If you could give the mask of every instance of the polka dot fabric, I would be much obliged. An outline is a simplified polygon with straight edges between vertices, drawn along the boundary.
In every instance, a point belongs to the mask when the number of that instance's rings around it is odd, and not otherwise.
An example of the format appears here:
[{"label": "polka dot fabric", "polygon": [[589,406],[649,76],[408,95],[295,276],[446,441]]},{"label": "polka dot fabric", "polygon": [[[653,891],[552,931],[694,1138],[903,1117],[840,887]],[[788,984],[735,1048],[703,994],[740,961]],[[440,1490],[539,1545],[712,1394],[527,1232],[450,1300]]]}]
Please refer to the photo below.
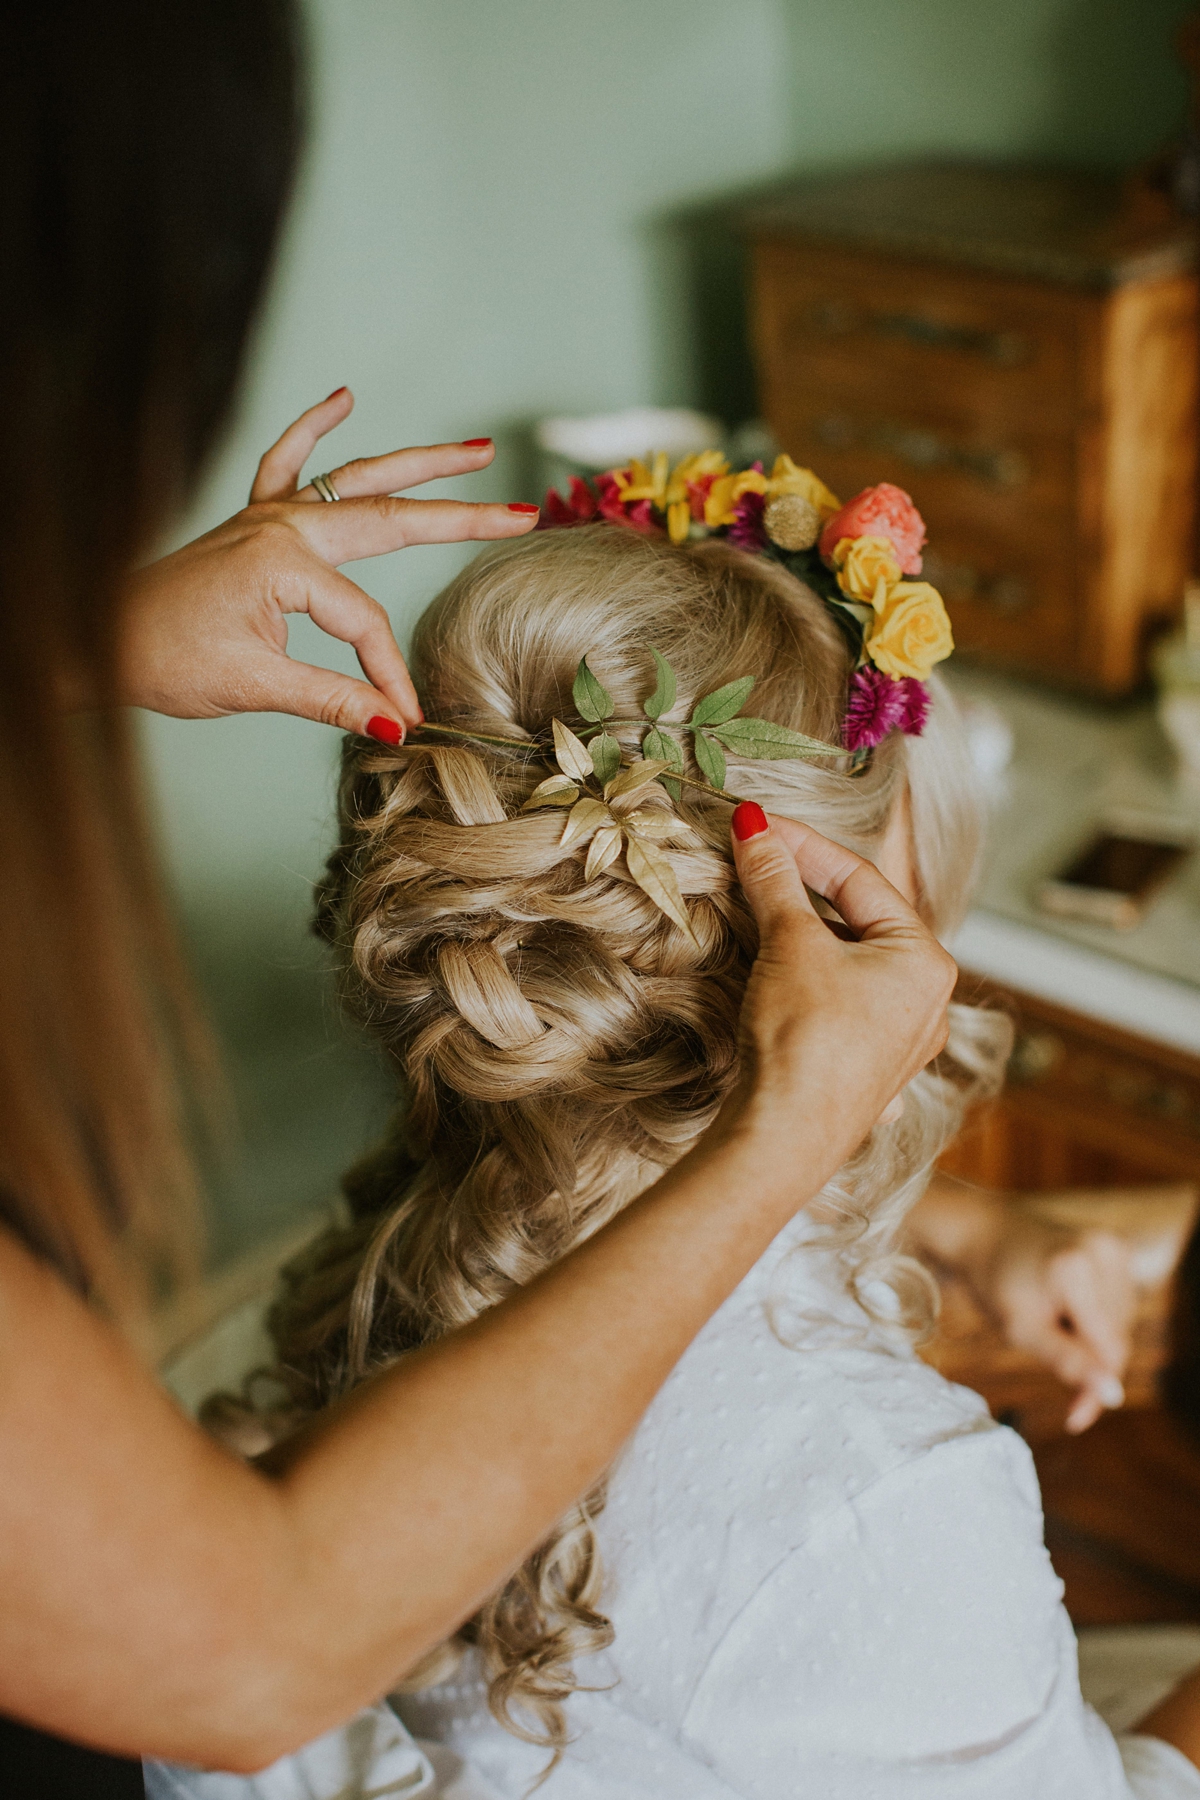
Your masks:
[{"label": "polka dot fabric", "polygon": [[[1011,1431],[994,1425],[979,1397],[947,1383],[841,1291],[836,1269],[803,1219],[790,1227],[682,1359],[616,1467],[599,1527],[615,1646],[577,1669],[587,1686],[567,1706],[575,1741],[539,1792],[554,1800],[906,1800],[944,1795],[949,1800],[1196,1800],[1200,1774],[1171,1748],[1146,1738],[1116,1739],[1080,1698],[1074,1637],[1043,1542],[1039,1492],[1028,1449]],[[545,1765],[545,1754],[507,1735],[487,1714],[484,1686],[467,1661],[457,1683],[403,1700],[409,1728],[466,1756],[507,1800],[518,1800]]]}]

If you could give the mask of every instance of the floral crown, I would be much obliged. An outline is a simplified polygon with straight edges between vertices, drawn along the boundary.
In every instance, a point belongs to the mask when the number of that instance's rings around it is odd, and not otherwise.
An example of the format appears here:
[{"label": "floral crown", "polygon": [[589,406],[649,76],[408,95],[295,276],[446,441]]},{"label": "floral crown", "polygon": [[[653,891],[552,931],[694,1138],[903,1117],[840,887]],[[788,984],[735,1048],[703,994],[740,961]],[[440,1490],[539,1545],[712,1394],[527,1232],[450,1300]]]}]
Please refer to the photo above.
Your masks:
[{"label": "floral crown", "polygon": [[666,453],[585,479],[573,477],[566,501],[553,488],[547,495],[539,530],[607,520],[650,535],[666,534],[674,544],[715,535],[782,564],[826,601],[856,657],[843,724],[843,746],[861,766],[873,748],[893,730],[919,736],[929,715],[928,675],[953,649],[951,626],[940,594],[927,582],[910,578],[921,575],[926,526],[908,494],[888,482],[865,489],[844,506],[811,470],[797,467],[788,455],[778,456],[768,477],[761,463],[734,472],[720,451],[708,450],[685,457],[672,468]]},{"label": "floral crown", "polygon": [[[693,827],[671,809],[651,802],[655,785],[678,803],[684,784],[733,803],[742,798],[726,788],[726,752],[748,759],[848,759],[850,774],[863,770],[874,747],[893,729],[919,735],[929,710],[926,676],[953,649],[951,631],[941,598],[928,583],[904,578],[920,574],[925,527],[908,494],[888,483],[866,490],[844,507],[814,474],[779,456],[768,478],[760,465],[734,473],[718,451],[686,457],[672,472],[667,455],[571,483],[568,501],[550,491],[540,528],[570,527],[603,518],[645,533],[666,533],[674,543],[716,534],[782,563],[824,599],[847,636],[856,658],[843,725],[843,749],[743,712],[756,678],[743,676],[696,700],[688,720],[666,723],[676,703],[676,676],[659,651],[650,646],[656,685],[641,701],[641,719],[623,719],[584,656],[571,690],[580,730],[552,719],[552,738],[513,739],[427,719],[412,736],[444,736],[542,760],[553,767],[524,803],[524,814],[566,809],[560,844],[587,844],[584,878],[590,881],[624,860],[624,872],[668,919],[697,941],[666,846],[698,843]],[[642,731],[638,753],[628,763],[617,730]],[[688,739],[701,778],[686,773],[681,739]]]}]

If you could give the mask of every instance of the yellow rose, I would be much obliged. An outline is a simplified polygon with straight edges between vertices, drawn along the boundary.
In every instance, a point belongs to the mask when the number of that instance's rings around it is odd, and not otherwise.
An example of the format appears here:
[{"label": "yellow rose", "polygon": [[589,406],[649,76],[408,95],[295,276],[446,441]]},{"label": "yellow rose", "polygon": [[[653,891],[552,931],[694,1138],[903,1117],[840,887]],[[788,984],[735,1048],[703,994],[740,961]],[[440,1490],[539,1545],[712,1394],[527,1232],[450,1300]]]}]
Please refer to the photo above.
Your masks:
[{"label": "yellow rose", "polygon": [[900,581],[891,588],[883,610],[870,626],[865,641],[866,653],[878,669],[896,678],[927,679],[934,665],[950,655],[954,647],[950,623],[939,593],[929,583]]},{"label": "yellow rose", "polygon": [[876,611],[882,611],[893,587],[901,580],[901,570],[891,540],[882,537],[862,536],[854,539],[841,538],[835,548],[832,559],[837,570],[839,586],[848,597],[874,605]]},{"label": "yellow rose", "polygon": [[765,492],[772,498],[787,494],[794,494],[807,500],[816,507],[823,521],[841,511],[841,502],[810,469],[798,467],[787,454],[781,454],[776,458]]}]

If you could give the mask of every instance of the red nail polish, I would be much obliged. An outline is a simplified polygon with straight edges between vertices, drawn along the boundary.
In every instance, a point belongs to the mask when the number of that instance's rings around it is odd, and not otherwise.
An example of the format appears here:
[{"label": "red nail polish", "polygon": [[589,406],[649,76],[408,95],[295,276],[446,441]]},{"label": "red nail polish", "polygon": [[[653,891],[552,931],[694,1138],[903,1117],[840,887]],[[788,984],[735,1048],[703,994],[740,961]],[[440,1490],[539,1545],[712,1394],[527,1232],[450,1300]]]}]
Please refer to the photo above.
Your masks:
[{"label": "red nail polish", "polygon": [[518,514],[536,514],[540,512],[540,507],[536,505],[525,503],[508,503],[508,510]]},{"label": "red nail polish", "polygon": [[344,384],[330,393],[327,397],[326,403],[339,395],[348,391]]},{"label": "red nail polish", "polygon": [[739,842],[743,842],[751,838],[764,833],[769,829],[768,820],[761,806],[753,802],[745,801],[738,804],[732,815],[732,832]]},{"label": "red nail polish", "polygon": [[366,729],[367,735],[390,746],[399,746],[404,740],[404,726],[383,715],[375,715],[368,721]]},{"label": "red nail polish", "polygon": [[464,440],[462,440],[462,446],[468,448],[483,448],[492,446],[493,440],[489,437],[480,437]]}]

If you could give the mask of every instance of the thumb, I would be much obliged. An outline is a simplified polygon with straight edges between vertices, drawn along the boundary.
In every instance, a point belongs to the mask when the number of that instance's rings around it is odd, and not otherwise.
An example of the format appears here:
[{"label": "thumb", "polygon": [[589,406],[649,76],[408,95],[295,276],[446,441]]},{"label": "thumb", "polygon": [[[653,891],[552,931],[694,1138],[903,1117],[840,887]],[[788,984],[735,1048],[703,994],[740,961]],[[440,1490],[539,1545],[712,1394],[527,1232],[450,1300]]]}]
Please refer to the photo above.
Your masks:
[{"label": "thumb", "polygon": [[394,702],[367,682],[342,673],[284,657],[272,656],[264,692],[258,702],[260,709],[289,713],[354,734],[375,737],[389,744],[403,743],[406,733]]},{"label": "thumb", "polygon": [[795,858],[760,806],[747,800],[736,807],[731,822],[732,846],[736,870],[759,926],[762,941],[816,917],[800,877]]}]

